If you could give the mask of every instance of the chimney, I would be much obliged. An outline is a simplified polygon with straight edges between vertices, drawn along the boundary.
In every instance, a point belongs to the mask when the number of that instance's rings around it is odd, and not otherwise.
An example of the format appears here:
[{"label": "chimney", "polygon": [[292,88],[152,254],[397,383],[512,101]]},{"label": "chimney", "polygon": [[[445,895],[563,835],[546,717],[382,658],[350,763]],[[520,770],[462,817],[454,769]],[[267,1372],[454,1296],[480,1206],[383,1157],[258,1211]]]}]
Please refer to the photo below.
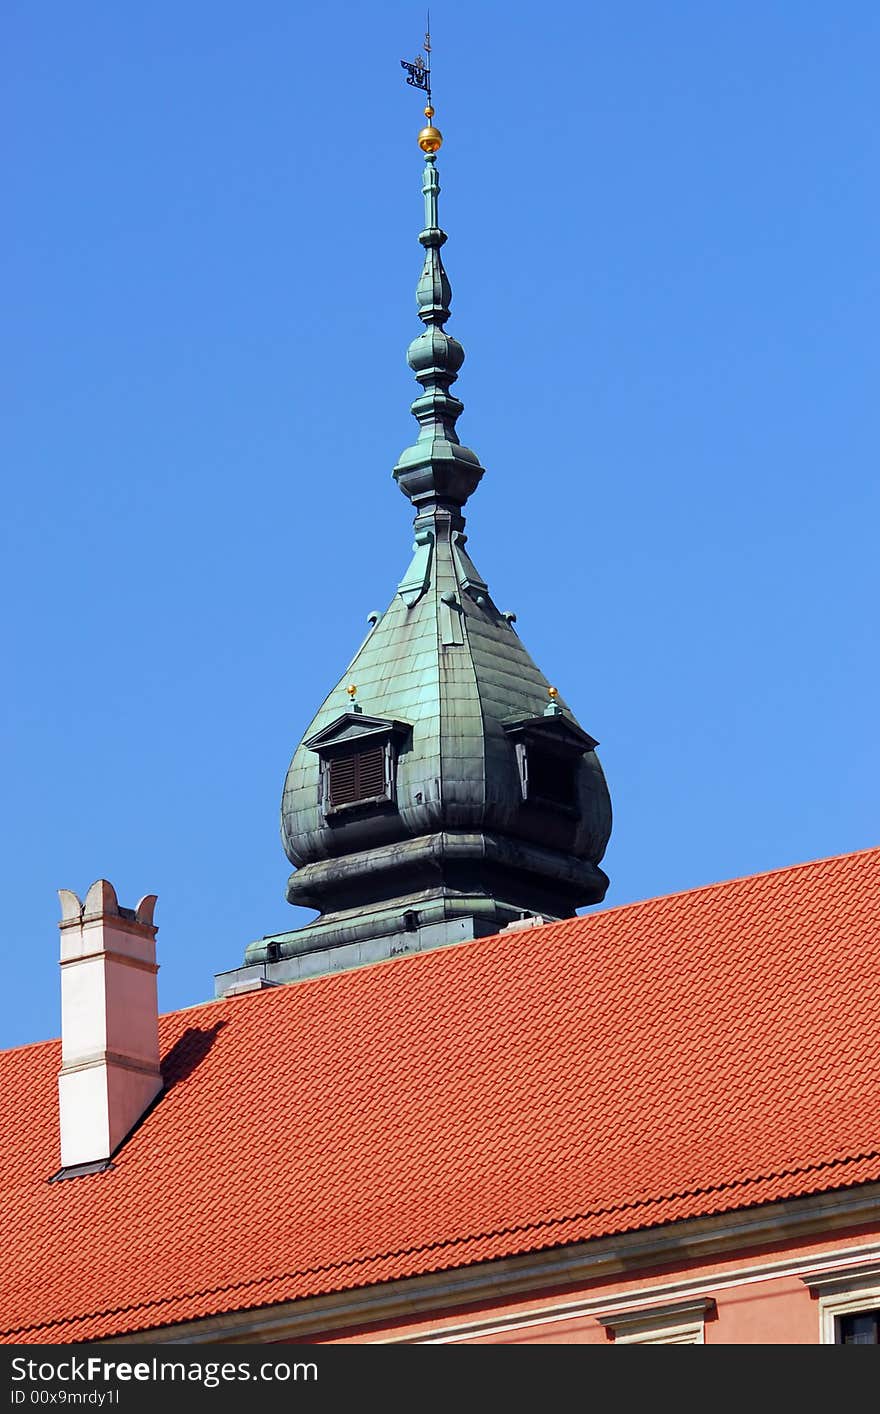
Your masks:
[{"label": "chimney", "polygon": [[61,1169],[107,1161],[162,1089],[159,1054],[154,910],[157,896],[145,895],[134,910],[120,907],[113,885],[101,878],[90,887],[83,904],[72,891],[59,890],[61,909],[62,1068],[59,1077]]}]

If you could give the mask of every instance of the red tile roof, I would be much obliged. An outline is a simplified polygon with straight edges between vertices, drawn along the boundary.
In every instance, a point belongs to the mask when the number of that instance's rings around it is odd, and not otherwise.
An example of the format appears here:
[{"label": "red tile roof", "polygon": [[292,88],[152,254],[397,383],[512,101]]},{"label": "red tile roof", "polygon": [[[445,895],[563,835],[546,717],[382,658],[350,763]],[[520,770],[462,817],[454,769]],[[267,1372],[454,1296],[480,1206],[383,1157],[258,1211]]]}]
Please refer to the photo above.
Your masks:
[{"label": "red tile roof", "polygon": [[4,1341],[70,1343],[360,1286],[880,1179],[880,997],[877,943],[880,918],[880,848],[721,884],[172,1013],[160,1021],[167,1090],[105,1173],[56,1183],[58,1041],[0,1053],[0,1327]]}]

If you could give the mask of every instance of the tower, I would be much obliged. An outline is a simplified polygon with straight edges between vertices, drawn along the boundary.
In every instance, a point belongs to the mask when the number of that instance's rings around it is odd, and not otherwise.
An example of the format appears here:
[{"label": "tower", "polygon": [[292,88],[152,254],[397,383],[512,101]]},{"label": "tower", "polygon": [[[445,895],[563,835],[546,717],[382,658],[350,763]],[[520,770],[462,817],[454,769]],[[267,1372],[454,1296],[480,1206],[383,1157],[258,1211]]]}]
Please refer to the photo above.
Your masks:
[{"label": "tower", "polygon": [[421,389],[411,408],[419,426],[417,440],[402,453],[392,474],[415,511],[412,557],[383,615],[371,615],[369,633],[307,727],[289,765],[282,800],[280,833],[293,870],[287,885],[288,902],[319,910],[314,922],[249,944],[244,967],[217,977],[217,992],[312,975],[494,933],[509,925],[571,917],[578,907],[602,901],[609,882],[600,865],[610,833],[612,807],[594,741],[532,660],[514,628],[514,615],[501,613],[469,553],[463,508],[484,474],[478,456],[460,442],[455,426],[464,406],[451,390],[465,358],[461,344],[447,332],[452,291],[440,252],[448,237],[439,225],[437,156],[443,137],[433,125],[428,47],[426,59],[405,65],[411,83],[427,91],[426,126],[418,136],[423,155],[424,261],[415,296],[423,331],[410,342],[407,358]]}]

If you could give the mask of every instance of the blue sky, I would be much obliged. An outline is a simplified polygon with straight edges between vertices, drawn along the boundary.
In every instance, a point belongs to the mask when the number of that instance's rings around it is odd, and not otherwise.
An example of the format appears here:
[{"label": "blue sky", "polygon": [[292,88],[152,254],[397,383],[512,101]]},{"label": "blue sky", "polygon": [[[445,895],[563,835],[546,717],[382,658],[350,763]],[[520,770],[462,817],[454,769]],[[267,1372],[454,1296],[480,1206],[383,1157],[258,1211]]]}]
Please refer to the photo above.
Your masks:
[{"label": "blue sky", "polygon": [[[420,103],[398,66],[421,43],[423,8],[409,3],[118,3],[8,0],[4,19],[3,452],[4,847],[0,1047],[59,1033],[57,891],[109,877],[126,905],[156,891],[162,1010],[204,1001],[250,940],[307,920],[288,906],[277,816],[287,762],[318,704],[361,640],[369,610],[385,607],[410,556],[410,511],[390,472],[416,429],[407,409],[417,389],[405,364],[421,253]],[[880,9],[872,0],[534,4],[436,0],[431,10],[446,263],[455,293],[450,330],[464,343],[461,434],[488,470],[469,508],[470,550],[532,655],[597,739],[615,809],[607,906],[878,844],[877,437]]]}]

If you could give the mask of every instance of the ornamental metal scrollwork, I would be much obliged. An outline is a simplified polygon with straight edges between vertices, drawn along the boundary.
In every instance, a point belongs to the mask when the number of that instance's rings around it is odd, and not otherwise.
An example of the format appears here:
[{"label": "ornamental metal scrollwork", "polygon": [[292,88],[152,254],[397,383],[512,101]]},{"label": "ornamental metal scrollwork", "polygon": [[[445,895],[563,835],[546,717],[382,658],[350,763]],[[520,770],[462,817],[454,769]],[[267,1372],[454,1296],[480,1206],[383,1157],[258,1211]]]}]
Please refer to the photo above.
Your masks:
[{"label": "ornamental metal scrollwork", "polygon": [[406,83],[412,86],[427,91],[429,82],[429,70],[420,54],[412,63],[401,59],[400,64],[407,72]]}]

